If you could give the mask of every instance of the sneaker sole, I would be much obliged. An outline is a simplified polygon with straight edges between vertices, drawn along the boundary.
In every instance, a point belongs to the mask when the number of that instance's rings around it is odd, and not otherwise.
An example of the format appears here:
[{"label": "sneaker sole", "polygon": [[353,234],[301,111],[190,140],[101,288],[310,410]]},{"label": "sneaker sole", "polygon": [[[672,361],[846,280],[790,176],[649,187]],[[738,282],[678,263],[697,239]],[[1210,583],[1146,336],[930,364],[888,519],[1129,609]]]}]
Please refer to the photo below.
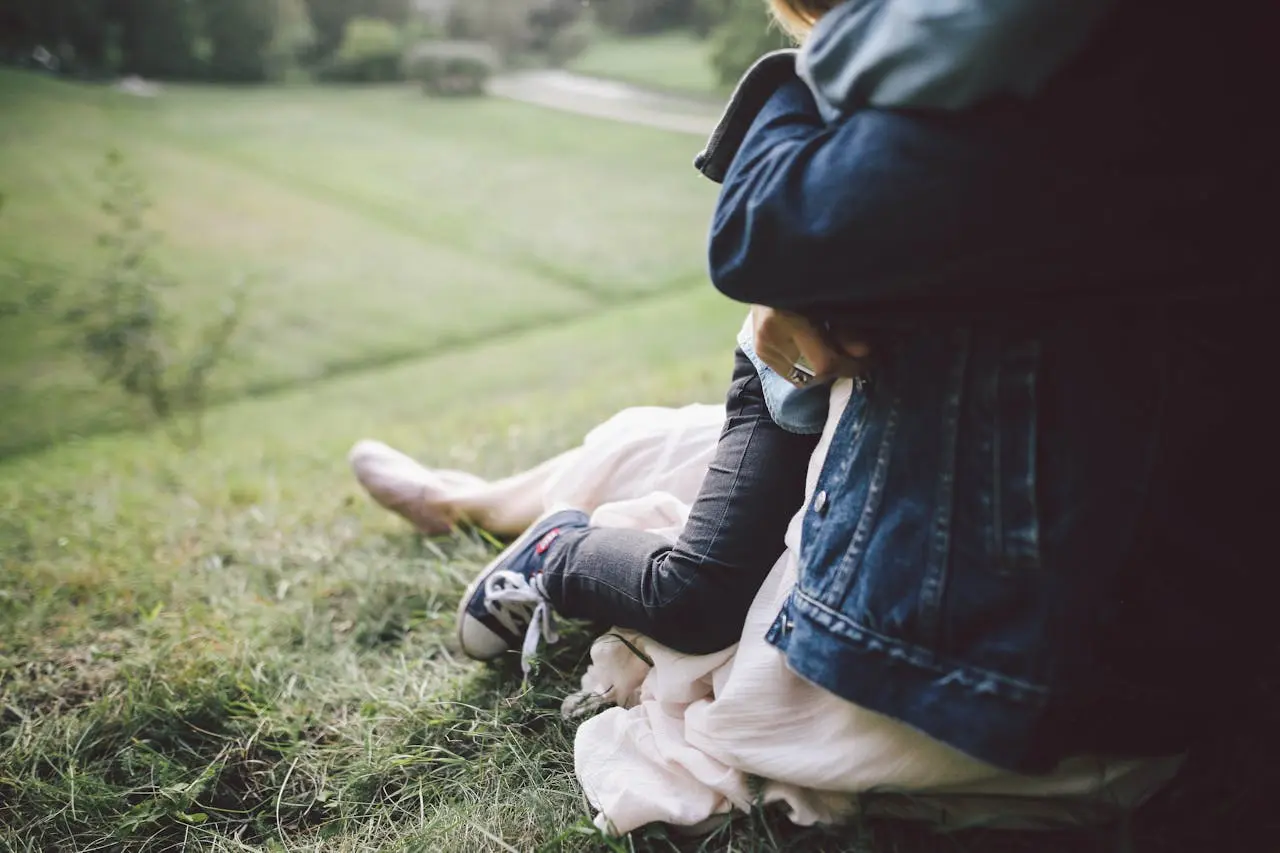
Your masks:
[{"label": "sneaker sole", "polygon": [[[488,564],[465,590],[458,608],[456,618],[456,632],[459,645],[465,655],[473,660],[484,661],[494,660],[506,652],[513,651],[514,647],[508,648],[490,657],[476,657],[467,652],[463,638],[463,621],[469,604],[476,593],[490,576],[499,569],[506,551],[522,547],[532,540],[534,532],[545,519],[564,510],[552,510],[542,514],[518,537]],[[483,626],[496,636],[500,636],[487,627]]]}]

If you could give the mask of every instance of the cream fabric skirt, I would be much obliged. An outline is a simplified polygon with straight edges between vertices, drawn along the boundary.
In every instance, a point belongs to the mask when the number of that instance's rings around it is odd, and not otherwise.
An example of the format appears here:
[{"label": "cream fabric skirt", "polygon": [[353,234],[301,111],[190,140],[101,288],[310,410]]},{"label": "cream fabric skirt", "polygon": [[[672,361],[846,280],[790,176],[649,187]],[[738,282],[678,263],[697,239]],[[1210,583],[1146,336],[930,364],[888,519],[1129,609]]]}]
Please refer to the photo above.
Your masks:
[{"label": "cream fabric skirt", "polygon": [[[787,532],[787,547],[754,600],[737,646],[710,656],[684,656],[632,632],[614,631],[596,640],[580,692],[565,699],[565,716],[580,717],[603,708],[580,725],[575,740],[576,773],[603,829],[623,834],[653,821],[701,828],[728,814],[764,803],[782,803],[791,819],[801,824],[836,823],[863,812],[960,824],[1029,828],[1096,822],[1138,805],[1174,775],[1182,758],[1135,760],[1086,756],[1066,762],[1048,777],[1024,777],[989,766],[887,717],[844,701],[794,674],[764,636],[796,580],[800,511]],[[714,453],[723,423],[723,410],[709,405],[677,409],[639,408],[625,410],[587,435],[583,452],[570,457],[545,488],[545,507],[575,506],[593,513],[593,525],[655,530],[675,541]],[[811,493],[840,414],[850,397],[850,382],[835,384],[827,427],[809,466],[808,489]]]}]

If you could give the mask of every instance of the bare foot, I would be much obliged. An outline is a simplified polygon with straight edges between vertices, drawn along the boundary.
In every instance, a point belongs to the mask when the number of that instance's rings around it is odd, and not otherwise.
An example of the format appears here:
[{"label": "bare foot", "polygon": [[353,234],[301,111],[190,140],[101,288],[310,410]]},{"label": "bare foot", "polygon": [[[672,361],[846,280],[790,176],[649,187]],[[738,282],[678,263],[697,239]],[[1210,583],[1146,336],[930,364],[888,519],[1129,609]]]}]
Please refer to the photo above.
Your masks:
[{"label": "bare foot", "polygon": [[441,535],[449,532],[461,519],[461,515],[453,504],[452,496],[485,483],[483,479],[459,471],[435,471],[426,468],[408,456],[380,442],[365,440],[356,444],[349,453],[348,460],[358,481],[378,504],[398,514],[427,535]]}]

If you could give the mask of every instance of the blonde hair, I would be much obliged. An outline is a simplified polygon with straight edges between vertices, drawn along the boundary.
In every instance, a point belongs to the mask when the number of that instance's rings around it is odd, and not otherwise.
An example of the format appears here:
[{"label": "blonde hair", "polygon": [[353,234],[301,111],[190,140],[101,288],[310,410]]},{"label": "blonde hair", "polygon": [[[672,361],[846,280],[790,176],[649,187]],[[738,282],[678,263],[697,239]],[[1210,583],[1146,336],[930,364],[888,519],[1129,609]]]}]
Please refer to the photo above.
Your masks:
[{"label": "blonde hair", "polygon": [[782,28],[798,42],[802,42],[822,15],[834,8],[842,0],[769,0],[772,13]]}]

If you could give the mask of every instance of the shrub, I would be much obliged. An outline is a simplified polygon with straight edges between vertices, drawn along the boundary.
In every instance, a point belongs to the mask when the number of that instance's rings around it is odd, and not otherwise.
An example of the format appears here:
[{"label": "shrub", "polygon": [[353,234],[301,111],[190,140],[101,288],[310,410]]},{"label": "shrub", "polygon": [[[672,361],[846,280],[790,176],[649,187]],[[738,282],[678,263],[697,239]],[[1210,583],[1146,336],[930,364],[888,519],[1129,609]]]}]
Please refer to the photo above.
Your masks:
[{"label": "shrub", "polygon": [[597,35],[595,26],[590,20],[580,19],[552,33],[546,48],[546,53],[549,63],[554,67],[562,67],[586,52]]},{"label": "shrub", "polygon": [[555,64],[562,64],[585,50],[591,38],[592,7],[581,0],[461,0],[454,5],[445,18],[445,36],[453,41],[468,42],[485,42],[493,47],[505,64],[510,64],[529,54],[545,56]]},{"label": "shrub", "polygon": [[319,79],[330,82],[376,83],[401,79],[402,38],[396,27],[387,21],[368,18],[354,18],[347,24],[342,42],[336,53],[319,71]]},{"label": "shrub", "polygon": [[438,96],[473,96],[483,94],[487,82],[500,65],[496,51],[485,42],[425,42],[416,46],[407,53],[404,60],[404,76],[422,85],[426,93]]}]

